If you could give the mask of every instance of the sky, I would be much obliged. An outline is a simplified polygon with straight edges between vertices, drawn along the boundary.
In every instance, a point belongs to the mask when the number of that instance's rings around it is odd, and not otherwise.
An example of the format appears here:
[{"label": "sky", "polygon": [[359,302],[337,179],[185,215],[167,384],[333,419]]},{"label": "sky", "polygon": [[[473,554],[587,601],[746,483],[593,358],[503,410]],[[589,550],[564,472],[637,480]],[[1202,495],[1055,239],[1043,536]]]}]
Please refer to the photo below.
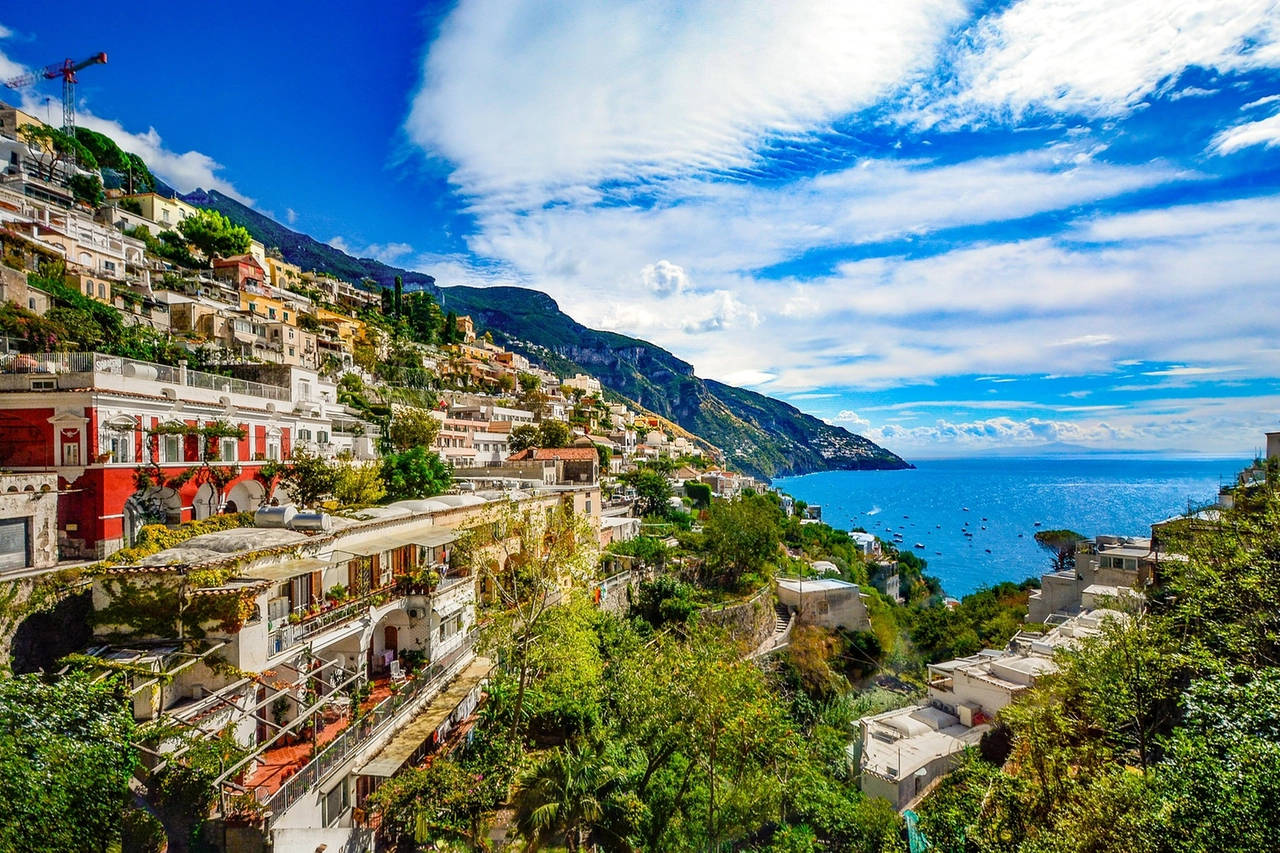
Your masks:
[{"label": "sky", "polygon": [[[1065,449],[1252,454],[1280,421],[1280,3],[1272,0],[899,0],[887,3],[463,0],[448,4],[382,2],[372,13],[327,0],[293,4],[68,3],[17,4],[0,11],[0,77],[105,50],[110,61],[82,72],[78,93],[80,123],[108,133],[177,189],[216,188],[345,251],[432,273],[442,286],[511,284],[544,290],[580,323],[652,340],[693,364],[697,374],[772,395],[913,458]],[[59,122],[61,92],[50,83],[0,96]]]}]

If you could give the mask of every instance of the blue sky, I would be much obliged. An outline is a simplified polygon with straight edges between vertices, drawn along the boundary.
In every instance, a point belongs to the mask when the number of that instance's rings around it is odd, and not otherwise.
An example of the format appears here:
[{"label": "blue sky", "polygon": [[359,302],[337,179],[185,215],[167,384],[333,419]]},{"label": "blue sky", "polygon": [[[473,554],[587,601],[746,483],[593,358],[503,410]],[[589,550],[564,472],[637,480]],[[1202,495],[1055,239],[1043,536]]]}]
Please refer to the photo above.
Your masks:
[{"label": "blue sky", "polygon": [[[356,15],[349,4],[216,4],[179,12],[170,4],[27,4],[0,12],[0,75],[105,49],[110,64],[85,71],[79,91],[83,123],[109,131],[177,188],[217,187],[316,237],[360,254],[432,272],[442,284],[516,284],[544,289],[580,322],[648,338],[692,362],[700,375],[755,388],[915,457],[1045,449],[1064,443],[1100,449],[1249,453],[1280,419],[1280,4],[1263,0],[1018,0],[989,4],[928,0],[875,4],[464,0],[441,6],[389,3]],[[49,84],[27,102],[39,110],[58,92]]]}]

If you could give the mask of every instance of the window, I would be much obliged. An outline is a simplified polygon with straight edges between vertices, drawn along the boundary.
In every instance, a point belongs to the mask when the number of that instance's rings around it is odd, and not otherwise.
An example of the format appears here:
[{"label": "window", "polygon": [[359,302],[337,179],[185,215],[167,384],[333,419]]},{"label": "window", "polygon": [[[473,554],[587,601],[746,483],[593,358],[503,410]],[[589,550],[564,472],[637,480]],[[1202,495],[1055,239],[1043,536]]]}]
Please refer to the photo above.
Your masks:
[{"label": "window", "polygon": [[106,286],[102,283],[98,283],[98,294],[100,299],[106,299]]},{"label": "window", "polygon": [[291,346],[287,349],[289,350],[289,355],[291,356],[295,356],[295,347]]},{"label": "window", "polygon": [[183,457],[182,436],[178,435],[162,435],[161,460],[162,463],[174,463],[184,461]]},{"label": "window", "polygon": [[347,781],[345,777],[337,786],[325,795],[323,821],[326,827],[335,825],[343,816],[349,808],[349,801]]},{"label": "window", "polygon": [[310,441],[312,437],[312,432],[308,429],[299,429],[298,434],[299,439],[303,441]]},{"label": "window", "polygon": [[250,302],[249,305],[249,309],[251,313],[257,313],[257,307],[256,303]]},{"label": "window", "polygon": [[222,437],[221,442],[219,461],[236,461],[238,456],[238,441],[233,437]]},{"label": "window", "polygon": [[276,461],[280,461],[280,443],[278,439],[268,439],[266,451],[266,455],[269,460]]},{"label": "window", "polygon": [[327,444],[329,441],[329,433],[325,431],[318,431],[316,434],[316,439],[319,443],[323,444]]},{"label": "window", "polygon": [[114,428],[108,425],[101,428],[99,434],[99,453],[103,454],[110,453],[111,457],[109,461],[117,463],[134,461],[134,433],[132,428],[126,429]]},{"label": "window", "polygon": [[78,442],[67,442],[62,445],[63,454],[62,465],[69,467],[77,467],[80,463],[80,450]]},{"label": "window", "polygon": [[28,301],[28,306],[29,310],[34,311],[36,310],[36,301],[34,297],[30,297]]}]

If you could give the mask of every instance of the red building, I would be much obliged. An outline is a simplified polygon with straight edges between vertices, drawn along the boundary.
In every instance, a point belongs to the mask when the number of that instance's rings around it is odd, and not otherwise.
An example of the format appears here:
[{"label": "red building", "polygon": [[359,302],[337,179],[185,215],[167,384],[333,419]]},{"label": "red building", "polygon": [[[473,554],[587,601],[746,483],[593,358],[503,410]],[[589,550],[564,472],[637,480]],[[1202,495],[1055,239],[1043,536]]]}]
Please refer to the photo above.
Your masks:
[{"label": "red building", "polygon": [[[269,385],[91,353],[6,356],[0,363],[0,467],[16,472],[57,472],[59,493],[59,540],[63,558],[99,558],[128,545],[144,523],[200,520],[220,512],[256,510],[268,497],[266,486],[255,477],[267,460],[287,459],[300,441],[318,452],[337,453],[332,434],[332,417],[340,408],[312,371],[291,369],[291,387]],[[219,436],[224,426],[240,434]]]},{"label": "red building", "polygon": [[252,290],[261,289],[267,278],[266,272],[256,259],[250,254],[233,256],[228,258],[215,258],[213,262],[213,277],[233,285],[242,290],[248,289]]}]

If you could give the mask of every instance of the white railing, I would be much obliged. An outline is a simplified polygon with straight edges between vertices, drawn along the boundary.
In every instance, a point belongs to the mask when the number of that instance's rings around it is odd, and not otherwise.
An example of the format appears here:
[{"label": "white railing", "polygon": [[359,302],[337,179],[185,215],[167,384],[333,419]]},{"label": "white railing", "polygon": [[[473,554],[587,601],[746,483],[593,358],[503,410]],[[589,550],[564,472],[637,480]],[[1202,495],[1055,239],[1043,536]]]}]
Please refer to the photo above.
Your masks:
[{"label": "white railing", "polygon": [[241,379],[99,353],[69,352],[59,353],[7,354],[0,356],[0,373],[54,374],[91,373],[103,375],[115,375],[288,402],[291,398],[290,389]]}]

